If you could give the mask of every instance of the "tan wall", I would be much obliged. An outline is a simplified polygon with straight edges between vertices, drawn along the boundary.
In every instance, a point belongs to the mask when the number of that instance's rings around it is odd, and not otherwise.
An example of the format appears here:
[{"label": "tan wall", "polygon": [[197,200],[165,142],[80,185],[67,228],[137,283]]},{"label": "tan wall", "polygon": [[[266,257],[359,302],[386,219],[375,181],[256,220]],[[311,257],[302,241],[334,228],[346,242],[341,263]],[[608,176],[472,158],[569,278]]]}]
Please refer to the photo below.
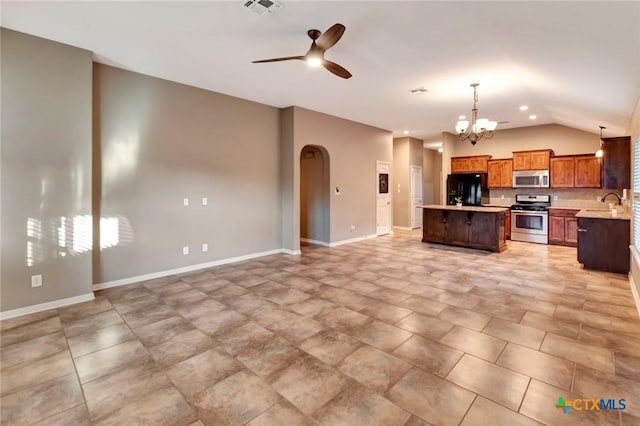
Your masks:
[{"label": "tan wall", "polygon": [[294,159],[294,108],[291,107],[280,110],[280,144],[279,167],[280,205],[280,214],[281,218],[280,227],[281,231],[280,238],[280,243],[282,248],[292,251],[299,250],[299,235],[294,235],[294,230],[299,228],[300,221],[299,212],[295,206],[295,187],[294,176],[295,164],[298,158]]},{"label": "tan wall", "polygon": [[428,149],[423,149],[423,204],[440,204],[440,175],[442,168],[442,154],[434,150]]},{"label": "tan wall", "polygon": [[[94,147],[101,155],[101,195],[100,216],[118,219],[120,226],[119,241],[115,246],[102,250],[94,279],[99,283],[209,262],[216,260],[281,248],[280,172],[279,167],[280,143],[280,111],[276,108],[103,65],[96,63],[94,76],[95,90],[94,108],[101,113]],[[189,246],[190,254],[183,257],[182,246]],[[206,254],[200,250],[204,242],[210,247]],[[202,197],[208,197],[208,206],[202,206]],[[188,207],[183,206],[183,198],[191,200]]]},{"label": "tan wall", "polygon": [[410,189],[409,173],[410,155],[410,145],[409,138],[395,138],[393,141],[393,156],[392,179],[393,184],[391,188],[393,212],[393,226],[410,227],[409,205],[410,201],[409,195]]},{"label": "tan wall", "polygon": [[300,234],[302,238],[329,243],[329,233],[330,199],[329,172],[330,168],[328,154],[316,147],[306,145],[301,152],[300,161],[300,207],[301,211],[300,220]]},{"label": "tan wall", "polygon": [[[291,235],[291,239],[283,241],[284,246],[293,250],[299,249],[300,230],[299,226],[300,208],[300,173],[299,156],[303,146],[310,145],[323,147],[328,151],[330,166],[331,209],[330,218],[330,239],[332,243],[355,238],[368,236],[376,234],[376,160],[392,162],[392,132],[348,120],[298,107],[292,107],[294,148],[293,187],[292,205],[284,204],[284,210],[293,209],[293,221],[284,225],[283,236]],[[341,190],[339,196],[335,192],[336,186]],[[356,229],[352,233],[351,229],[352,224]]]},{"label": "tan wall", "polygon": [[[1,185],[2,201],[0,230],[1,240],[0,311],[5,311],[76,296],[91,294],[91,112],[92,53],[88,51],[2,28],[1,33],[2,91],[1,106]],[[31,275],[42,274],[43,287],[31,288]]]},{"label": "tan wall", "polygon": [[[453,135],[456,142],[451,145],[449,153],[451,157],[474,155],[492,155],[494,159],[505,158],[511,158],[513,151],[540,149],[552,149],[556,155],[562,155],[595,153],[599,146],[599,135],[595,133],[590,133],[556,124],[549,124],[545,125],[535,126],[521,128],[500,130],[496,131],[493,138],[488,140],[482,139],[474,146],[469,141],[461,142],[457,140],[457,136]],[[594,132],[600,131],[595,125]]]}]

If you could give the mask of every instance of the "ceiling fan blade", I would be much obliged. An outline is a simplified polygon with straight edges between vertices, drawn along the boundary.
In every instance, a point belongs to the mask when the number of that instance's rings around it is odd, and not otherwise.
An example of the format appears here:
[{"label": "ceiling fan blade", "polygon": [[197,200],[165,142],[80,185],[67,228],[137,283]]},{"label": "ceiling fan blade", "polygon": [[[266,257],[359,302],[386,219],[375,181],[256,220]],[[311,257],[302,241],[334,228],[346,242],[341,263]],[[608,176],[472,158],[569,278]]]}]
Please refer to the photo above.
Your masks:
[{"label": "ceiling fan blade", "polygon": [[333,62],[329,61],[325,59],[322,63],[322,64],[327,70],[336,75],[345,79],[349,79],[352,75],[351,73],[341,66]]},{"label": "ceiling fan blade", "polygon": [[326,31],[320,35],[320,37],[316,40],[316,44],[324,50],[328,49],[337,43],[342,36],[345,30],[345,26],[339,23],[336,23]]},{"label": "ceiling fan blade", "polygon": [[268,59],[262,60],[252,61],[252,63],[263,63],[274,62],[292,60],[303,60],[306,58],[303,56],[293,56],[289,57],[284,57]]}]

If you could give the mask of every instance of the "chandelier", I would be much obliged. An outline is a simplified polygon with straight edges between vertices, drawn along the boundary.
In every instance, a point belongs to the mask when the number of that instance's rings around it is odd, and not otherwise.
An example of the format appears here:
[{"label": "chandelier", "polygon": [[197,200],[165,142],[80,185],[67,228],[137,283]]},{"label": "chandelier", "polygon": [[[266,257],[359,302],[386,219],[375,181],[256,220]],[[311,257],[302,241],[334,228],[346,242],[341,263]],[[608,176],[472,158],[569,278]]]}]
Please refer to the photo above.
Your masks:
[{"label": "chandelier", "polygon": [[478,99],[477,90],[478,83],[472,83],[471,85],[474,91],[474,102],[471,117],[471,123],[467,120],[461,120],[457,122],[456,131],[460,140],[462,141],[469,140],[473,146],[478,141],[483,138],[489,139],[493,137],[493,132],[497,125],[497,121],[491,121],[485,118],[478,119],[477,116],[478,109],[477,108]]}]

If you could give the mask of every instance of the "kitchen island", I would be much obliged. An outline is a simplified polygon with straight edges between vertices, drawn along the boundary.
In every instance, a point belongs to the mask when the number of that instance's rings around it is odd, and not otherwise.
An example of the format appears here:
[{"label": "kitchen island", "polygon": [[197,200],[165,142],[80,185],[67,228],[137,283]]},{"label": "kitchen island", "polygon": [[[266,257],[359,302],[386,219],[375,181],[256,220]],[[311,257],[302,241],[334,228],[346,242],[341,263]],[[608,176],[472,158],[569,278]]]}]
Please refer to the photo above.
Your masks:
[{"label": "kitchen island", "polygon": [[425,205],[420,206],[423,210],[423,235],[422,242],[435,243],[451,245],[499,252],[506,249],[505,226],[505,215],[507,208],[494,207],[464,206],[459,207],[446,205]]}]

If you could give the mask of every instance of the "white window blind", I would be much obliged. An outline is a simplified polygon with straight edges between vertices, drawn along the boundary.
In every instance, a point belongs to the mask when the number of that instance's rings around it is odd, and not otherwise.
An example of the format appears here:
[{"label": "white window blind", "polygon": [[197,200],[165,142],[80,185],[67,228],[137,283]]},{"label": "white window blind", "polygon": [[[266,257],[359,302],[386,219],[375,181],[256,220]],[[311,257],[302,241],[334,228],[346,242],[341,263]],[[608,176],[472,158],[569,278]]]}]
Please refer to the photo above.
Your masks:
[{"label": "white window blind", "polygon": [[633,195],[633,244],[640,249],[640,137],[634,143],[633,168],[633,189],[632,187]]}]

